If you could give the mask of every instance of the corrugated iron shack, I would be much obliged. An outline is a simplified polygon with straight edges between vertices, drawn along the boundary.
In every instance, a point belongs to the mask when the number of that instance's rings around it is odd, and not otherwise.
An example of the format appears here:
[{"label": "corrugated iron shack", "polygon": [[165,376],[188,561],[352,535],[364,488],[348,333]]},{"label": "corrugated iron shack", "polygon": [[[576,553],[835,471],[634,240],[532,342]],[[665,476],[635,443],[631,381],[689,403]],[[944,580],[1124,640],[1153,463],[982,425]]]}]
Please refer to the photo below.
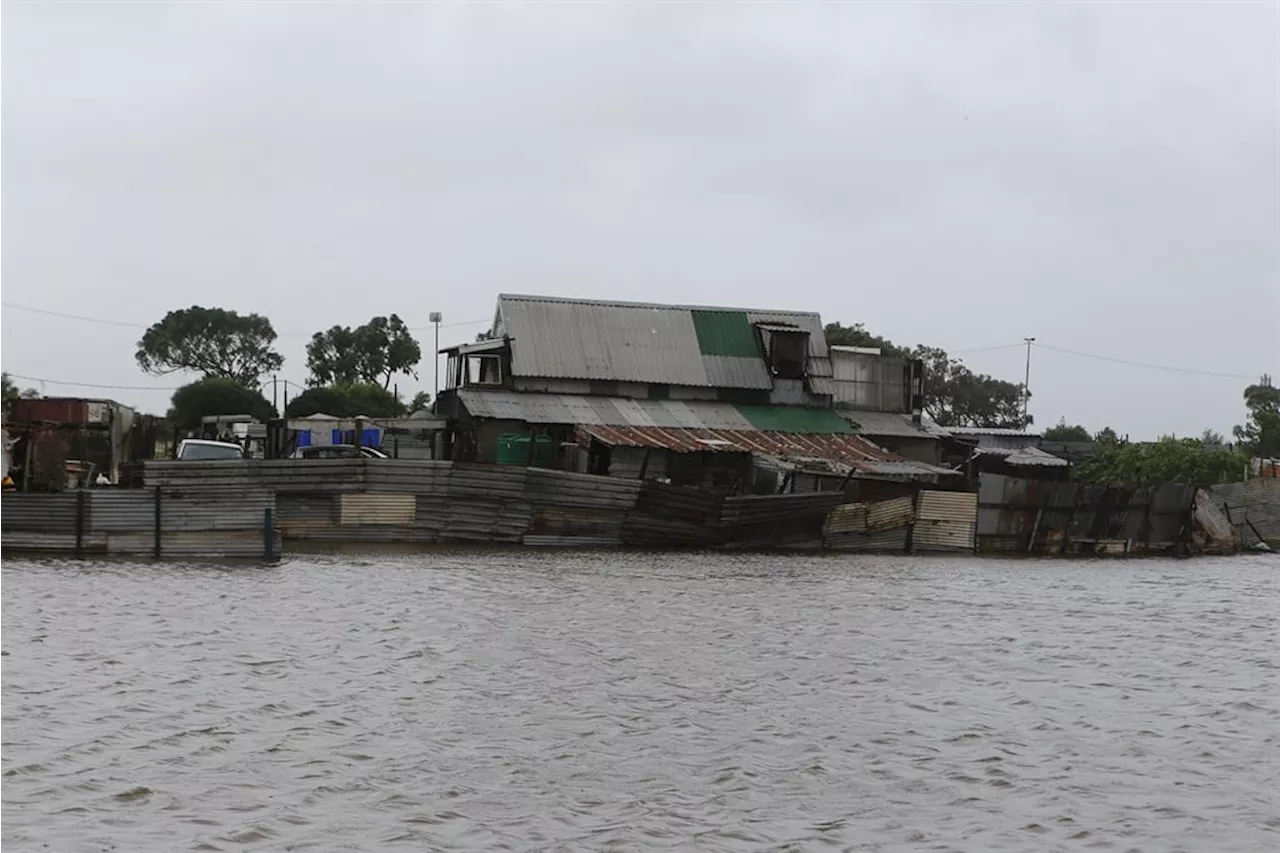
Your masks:
[{"label": "corrugated iron shack", "polygon": [[[919,363],[891,366],[874,361],[871,373],[851,365],[842,386],[817,313],[579,300],[534,296],[501,295],[487,339],[447,348],[446,384],[436,412],[449,420],[450,455],[453,460],[525,465],[741,491],[795,489],[795,472],[817,460],[839,479],[869,475],[932,479],[950,474],[921,458],[912,462],[872,442],[835,405],[839,397],[848,404],[890,408],[898,418],[911,406]],[[937,443],[928,433],[910,429],[904,419],[900,439]],[[760,471],[784,468],[780,481]]]},{"label": "corrugated iron shack", "polygon": [[61,491],[79,476],[94,481],[100,476],[114,483],[119,482],[121,466],[136,459],[149,458],[154,452],[155,431],[152,419],[138,417],[133,409],[109,399],[65,398],[46,397],[13,400],[7,410],[6,429],[13,442],[11,457],[14,478],[22,491]]}]

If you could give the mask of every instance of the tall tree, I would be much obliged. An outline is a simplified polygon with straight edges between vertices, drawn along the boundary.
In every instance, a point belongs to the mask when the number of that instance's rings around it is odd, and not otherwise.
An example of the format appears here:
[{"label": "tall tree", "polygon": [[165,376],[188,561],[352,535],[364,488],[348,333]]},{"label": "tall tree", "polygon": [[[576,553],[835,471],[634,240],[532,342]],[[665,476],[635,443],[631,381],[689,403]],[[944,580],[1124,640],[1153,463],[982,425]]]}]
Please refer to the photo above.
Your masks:
[{"label": "tall tree", "polygon": [[32,388],[20,389],[7,372],[0,375],[0,381],[3,387],[3,402],[7,404],[12,401],[18,399],[32,399],[42,397],[41,393],[36,389]]},{"label": "tall tree", "polygon": [[1056,425],[1045,430],[1042,436],[1044,440],[1059,442],[1091,442],[1094,438],[1087,429],[1081,425],[1069,425],[1063,416]]},{"label": "tall tree", "polygon": [[171,399],[171,407],[167,417],[178,429],[189,430],[198,429],[206,416],[247,414],[263,421],[276,417],[276,411],[269,401],[258,391],[229,379],[218,377],[210,377],[183,386],[175,391]]},{"label": "tall tree", "polygon": [[291,418],[299,418],[321,413],[343,418],[350,418],[362,415],[373,418],[386,418],[399,417],[405,414],[403,403],[390,392],[376,383],[355,382],[311,388],[289,401],[285,414]]},{"label": "tall tree", "polygon": [[830,323],[823,327],[827,345],[842,346],[870,347],[880,348],[883,355],[904,358],[911,358],[911,350],[897,346],[887,339],[873,334],[866,330],[863,324],[859,323],[852,326],[845,326],[839,323]]},{"label": "tall tree", "polygon": [[277,336],[268,318],[255,314],[244,315],[222,309],[194,307],[170,312],[160,321],[149,327],[137,345],[136,361],[144,372],[160,375],[181,371],[193,371],[209,378],[224,378],[254,389],[259,387],[263,375],[280,369],[284,359],[271,348]]},{"label": "tall tree", "polygon": [[367,324],[354,328],[336,325],[324,332],[316,332],[307,346],[307,363],[311,374],[310,383],[316,387],[356,382],[379,383],[384,389],[390,386],[391,380],[396,374],[406,374],[418,378],[414,369],[421,360],[421,348],[404,323],[395,313],[387,317],[374,317]]},{"label": "tall tree", "polygon": [[1270,375],[1264,375],[1259,383],[1248,386],[1244,393],[1245,406],[1249,413],[1245,424],[1234,427],[1233,434],[1245,450],[1254,457],[1267,458],[1280,458],[1280,388],[1273,386]]},{"label": "tall tree", "polygon": [[424,410],[430,410],[431,400],[431,395],[429,392],[421,391],[416,393],[407,407],[407,412],[412,413]]}]

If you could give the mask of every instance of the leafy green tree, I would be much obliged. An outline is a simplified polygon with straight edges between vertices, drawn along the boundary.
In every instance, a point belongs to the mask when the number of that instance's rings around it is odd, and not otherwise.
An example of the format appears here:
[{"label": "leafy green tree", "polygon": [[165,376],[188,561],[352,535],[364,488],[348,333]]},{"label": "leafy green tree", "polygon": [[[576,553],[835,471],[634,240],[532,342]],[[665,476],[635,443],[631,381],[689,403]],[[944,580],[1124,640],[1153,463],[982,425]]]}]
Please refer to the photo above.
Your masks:
[{"label": "leafy green tree", "polygon": [[184,430],[199,429],[204,417],[216,415],[250,415],[263,422],[276,416],[276,410],[260,392],[229,379],[218,377],[210,377],[181,387],[173,394],[167,418],[175,427]]},{"label": "leafy green tree", "polygon": [[286,416],[293,418],[305,417],[319,413],[327,414],[342,418],[350,418],[363,415],[373,418],[388,418],[404,416],[405,412],[403,403],[392,393],[376,383],[353,382],[330,386],[311,387],[290,401],[286,408]]},{"label": "leafy green tree", "polygon": [[1253,457],[1270,458],[1280,457],[1280,389],[1272,385],[1270,376],[1264,375],[1259,383],[1249,386],[1244,393],[1245,404],[1249,413],[1245,425],[1234,427],[1233,434],[1242,447]]},{"label": "leafy green tree", "polygon": [[244,315],[222,309],[194,307],[170,312],[160,321],[149,327],[137,345],[136,361],[144,372],[160,375],[181,371],[197,372],[208,378],[225,378],[252,389],[260,387],[262,375],[281,369],[284,359],[271,348],[277,336],[268,318],[255,314]]},{"label": "leafy green tree", "polygon": [[0,377],[3,387],[3,402],[6,404],[17,399],[36,399],[42,396],[38,390],[33,388],[20,389],[8,373],[2,373]]},{"label": "leafy green tree", "polygon": [[1199,438],[1203,445],[1207,447],[1219,447],[1224,446],[1227,442],[1224,436],[1220,433],[1212,429],[1205,429]]},{"label": "leafy green tree", "polygon": [[431,394],[424,391],[419,391],[412,399],[407,408],[409,413],[430,409],[431,401]]},{"label": "leafy green tree", "polygon": [[354,328],[336,325],[324,332],[316,332],[307,346],[307,364],[311,374],[311,384],[318,386],[336,385],[354,382],[379,383],[384,389],[390,386],[392,376],[405,374],[418,378],[414,369],[421,360],[421,348],[404,323],[395,313],[387,317],[374,317],[367,324]]},{"label": "leafy green tree", "polygon": [[1076,479],[1087,483],[1110,486],[1143,487],[1169,483],[1185,483],[1203,487],[1243,480],[1249,461],[1238,453],[1224,449],[1206,447],[1199,439],[1180,439],[1165,437],[1153,443],[1101,442],[1094,458],[1076,468]]},{"label": "leafy green tree", "polygon": [[900,347],[885,338],[874,335],[865,329],[864,325],[860,323],[848,327],[838,323],[829,323],[824,328],[824,335],[828,346],[849,346],[879,348],[883,355],[901,358],[909,358],[913,355],[908,348]]},{"label": "leafy green tree", "polygon": [[1087,429],[1080,425],[1068,425],[1064,416],[1056,425],[1045,430],[1042,437],[1047,441],[1062,442],[1088,442],[1093,441],[1093,437]]},{"label": "leafy green tree", "polygon": [[1094,435],[1094,442],[1100,444],[1115,444],[1119,443],[1120,439],[1114,429],[1109,426],[1104,426],[1104,428]]}]

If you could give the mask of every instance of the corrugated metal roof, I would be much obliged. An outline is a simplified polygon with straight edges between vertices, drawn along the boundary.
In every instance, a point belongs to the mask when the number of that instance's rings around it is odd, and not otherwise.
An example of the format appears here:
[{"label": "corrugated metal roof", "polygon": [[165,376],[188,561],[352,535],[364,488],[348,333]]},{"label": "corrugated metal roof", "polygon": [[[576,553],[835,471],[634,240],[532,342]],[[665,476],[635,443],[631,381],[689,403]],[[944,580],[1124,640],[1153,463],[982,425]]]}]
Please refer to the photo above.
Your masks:
[{"label": "corrugated metal roof", "polygon": [[526,393],[501,390],[462,389],[457,396],[473,417],[517,420],[535,424],[574,424],[652,427],[668,429],[706,428],[711,429],[749,430],[756,429],[733,404],[707,401],[636,400],[622,398]]},{"label": "corrugated metal roof", "polygon": [[819,377],[832,375],[820,316],[816,313],[751,311],[742,309],[578,300],[505,294],[498,296],[498,330],[512,338],[512,369],[514,376],[608,380],[703,387],[769,389],[773,385],[759,350],[751,323],[768,322],[792,324],[809,333],[809,373]]},{"label": "corrugated metal roof", "polygon": [[841,460],[849,464],[894,461],[892,455],[859,436],[847,434],[806,435],[754,430],[666,429],[626,426],[582,425],[582,431],[608,445],[664,449],[682,453],[704,451],[754,453],[780,458],[811,458],[819,460]]},{"label": "corrugated metal roof", "polygon": [[934,424],[933,428],[943,434],[948,434],[954,436],[991,436],[1037,438],[1041,437],[1039,433],[1026,431],[1021,429],[1003,428],[969,427],[958,427],[954,426],[944,427]]},{"label": "corrugated metal roof", "polygon": [[973,457],[988,456],[1000,457],[1008,464],[1012,466],[1045,467],[1062,467],[1069,466],[1069,462],[1037,448],[1031,447],[1016,448],[994,447],[980,447],[974,451]]},{"label": "corrugated metal roof", "polygon": [[760,341],[750,323],[745,312],[712,311],[695,309],[690,312],[697,336],[699,350],[704,355],[760,359]]},{"label": "corrugated metal roof", "polygon": [[909,415],[897,413],[848,410],[842,410],[838,413],[853,425],[860,434],[871,436],[887,436],[936,440],[939,436],[912,422]]},{"label": "corrugated metal roof", "polygon": [[829,409],[815,409],[790,406],[738,405],[737,408],[748,421],[759,430],[795,433],[828,434],[852,433],[853,429],[839,414]]}]

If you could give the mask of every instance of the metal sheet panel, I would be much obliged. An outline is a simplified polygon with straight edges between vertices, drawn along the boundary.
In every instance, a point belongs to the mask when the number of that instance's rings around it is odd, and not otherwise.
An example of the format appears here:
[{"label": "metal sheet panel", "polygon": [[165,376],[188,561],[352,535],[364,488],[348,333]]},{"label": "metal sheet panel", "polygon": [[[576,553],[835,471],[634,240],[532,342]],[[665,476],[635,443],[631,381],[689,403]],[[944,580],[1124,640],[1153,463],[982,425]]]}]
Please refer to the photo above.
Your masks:
[{"label": "metal sheet panel", "polygon": [[413,523],[416,509],[416,498],[413,494],[393,493],[361,493],[359,494],[342,494],[338,496],[339,517],[341,525],[348,526],[371,525],[408,525]]},{"label": "metal sheet panel", "polygon": [[971,492],[924,490],[919,494],[919,507],[917,515],[920,520],[960,521],[973,524],[976,520],[978,501],[978,495]]},{"label": "metal sheet panel", "polygon": [[868,531],[877,531],[907,526],[912,523],[914,516],[914,505],[911,497],[902,497],[883,501],[875,502],[868,505],[867,524]]},{"label": "metal sheet panel", "polygon": [[975,547],[974,524],[965,522],[917,519],[912,532],[912,546],[914,550],[922,552],[972,552]]},{"label": "metal sheet panel", "polygon": [[832,509],[828,514],[823,530],[824,536],[829,536],[852,533],[865,533],[867,529],[867,522],[868,506],[864,503],[853,503],[838,506]]},{"label": "metal sheet panel", "polygon": [[665,306],[653,306],[504,295],[499,297],[499,309],[506,332],[513,338],[512,371],[518,376],[559,377],[687,385],[708,385],[698,346],[696,331],[689,310]]}]

